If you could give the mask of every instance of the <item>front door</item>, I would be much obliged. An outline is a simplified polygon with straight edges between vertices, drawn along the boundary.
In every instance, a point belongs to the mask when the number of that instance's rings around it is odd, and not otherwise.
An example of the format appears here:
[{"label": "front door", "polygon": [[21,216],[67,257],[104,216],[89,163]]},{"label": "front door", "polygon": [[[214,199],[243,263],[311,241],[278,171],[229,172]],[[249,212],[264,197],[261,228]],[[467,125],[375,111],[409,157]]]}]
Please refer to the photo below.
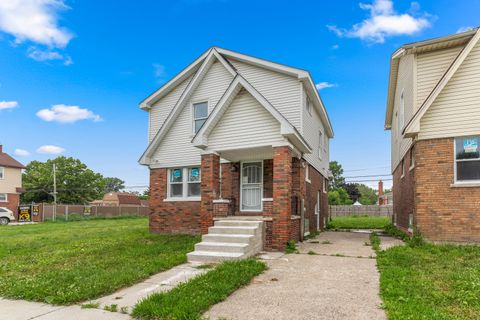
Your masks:
[{"label": "front door", "polygon": [[255,162],[243,162],[241,168],[241,211],[256,211],[261,212],[262,210],[263,176],[263,161],[257,161]]}]

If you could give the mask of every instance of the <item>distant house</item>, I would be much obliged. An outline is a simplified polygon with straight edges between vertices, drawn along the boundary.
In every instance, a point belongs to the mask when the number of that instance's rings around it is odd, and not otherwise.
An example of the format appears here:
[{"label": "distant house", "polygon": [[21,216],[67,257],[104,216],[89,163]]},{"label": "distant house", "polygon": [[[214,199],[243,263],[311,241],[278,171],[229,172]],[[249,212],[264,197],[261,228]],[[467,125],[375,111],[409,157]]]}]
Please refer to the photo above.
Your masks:
[{"label": "distant house", "polygon": [[377,205],[393,205],[393,193],[392,191],[386,192],[384,192],[383,183],[384,182],[380,180],[378,184],[378,196]]},{"label": "distant house", "polygon": [[133,193],[123,192],[111,192],[106,194],[105,194],[102,200],[95,200],[89,203],[92,205],[99,206],[141,206],[142,204],[140,199],[137,195]]},{"label": "distant house", "polygon": [[16,212],[20,199],[20,195],[23,190],[22,187],[22,171],[25,167],[19,162],[6,153],[4,153],[2,145],[0,145],[0,207],[6,207],[14,212]]},{"label": "distant house", "polygon": [[391,60],[385,129],[391,130],[391,144],[394,202],[394,222],[398,227],[411,231],[415,228],[427,239],[433,241],[464,242],[480,242],[480,81],[480,29],[476,28],[470,31],[405,45],[393,53]]}]

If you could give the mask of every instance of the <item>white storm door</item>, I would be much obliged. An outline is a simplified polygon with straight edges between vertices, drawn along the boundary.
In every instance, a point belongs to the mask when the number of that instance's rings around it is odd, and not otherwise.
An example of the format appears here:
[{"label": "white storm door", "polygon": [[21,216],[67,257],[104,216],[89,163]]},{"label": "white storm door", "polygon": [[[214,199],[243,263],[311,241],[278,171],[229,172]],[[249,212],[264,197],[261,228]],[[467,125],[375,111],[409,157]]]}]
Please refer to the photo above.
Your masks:
[{"label": "white storm door", "polygon": [[262,204],[263,182],[263,161],[257,162],[243,162],[241,168],[241,211],[262,211]]}]

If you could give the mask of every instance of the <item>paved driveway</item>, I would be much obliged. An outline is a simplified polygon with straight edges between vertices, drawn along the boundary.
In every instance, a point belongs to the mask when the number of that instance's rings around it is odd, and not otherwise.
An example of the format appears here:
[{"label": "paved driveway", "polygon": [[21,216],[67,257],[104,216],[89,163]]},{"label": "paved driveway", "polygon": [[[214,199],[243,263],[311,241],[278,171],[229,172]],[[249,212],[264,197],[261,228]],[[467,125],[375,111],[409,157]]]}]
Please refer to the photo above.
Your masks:
[{"label": "paved driveway", "polygon": [[[280,255],[270,254],[272,260],[267,260],[270,269],[258,277],[248,286],[237,291],[223,302],[212,307],[205,315],[215,319],[220,318],[250,320],[283,319],[287,320],[300,319],[363,319],[367,320],[386,319],[384,311],[380,309],[381,301],[379,297],[379,276],[376,265],[375,255],[371,247],[364,244],[369,241],[369,234],[342,232],[325,232],[314,240],[299,245],[300,254]],[[309,251],[317,253],[319,255],[308,255]]]}]

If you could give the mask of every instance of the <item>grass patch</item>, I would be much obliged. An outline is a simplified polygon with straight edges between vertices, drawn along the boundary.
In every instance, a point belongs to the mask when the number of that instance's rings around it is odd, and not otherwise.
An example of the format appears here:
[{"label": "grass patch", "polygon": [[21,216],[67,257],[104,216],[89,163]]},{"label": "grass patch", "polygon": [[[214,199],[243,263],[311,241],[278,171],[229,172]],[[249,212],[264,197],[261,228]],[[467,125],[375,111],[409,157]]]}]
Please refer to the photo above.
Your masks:
[{"label": "grass patch", "polygon": [[331,220],[328,225],[328,229],[383,229],[392,222],[389,217],[377,216],[349,216],[347,217],[336,217]]},{"label": "grass patch", "polygon": [[83,309],[95,309],[99,307],[100,303],[98,302],[87,302],[89,303],[82,304],[81,307]]},{"label": "grass patch", "polygon": [[285,250],[286,255],[287,254],[298,253],[297,245],[296,244],[295,240],[289,240],[287,243]]},{"label": "grass patch", "polygon": [[370,245],[371,245],[373,250],[377,253],[380,251],[380,239],[376,232],[372,232],[370,235],[369,240],[370,238]]},{"label": "grass patch", "polygon": [[153,274],[173,267],[186,261],[186,253],[193,250],[195,243],[199,241],[199,237],[183,235],[157,235],[148,233],[148,218],[137,218],[133,219],[115,219],[69,222],[51,222],[0,229],[0,296],[7,298],[31,300],[56,304],[67,304],[91,300],[138,282]]},{"label": "grass patch", "polygon": [[247,260],[231,261],[225,262],[203,275],[194,278],[185,283],[179,285],[168,292],[156,293],[150,296],[136,305],[132,313],[135,318],[140,319],[190,320],[201,319],[203,313],[213,305],[222,301],[239,288],[249,283],[253,277],[263,272],[266,268],[265,264],[255,259],[245,259]]},{"label": "grass patch", "polygon": [[314,251],[310,250],[309,252],[308,250],[308,255],[317,255],[319,254]]},{"label": "grass patch", "polygon": [[320,243],[322,244],[332,244],[332,242],[328,240],[325,240]]},{"label": "grass patch", "polygon": [[381,295],[388,318],[392,320],[417,319],[439,319],[443,320],[452,319],[480,319],[480,246],[467,246],[420,244],[411,241],[407,246],[397,246],[378,253],[377,262],[381,277]]},{"label": "grass patch", "polygon": [[109,305],[105,305],[103,309],[110,312],[117,312],[118,310],[118,305],[116,304],[113,304]]}]

